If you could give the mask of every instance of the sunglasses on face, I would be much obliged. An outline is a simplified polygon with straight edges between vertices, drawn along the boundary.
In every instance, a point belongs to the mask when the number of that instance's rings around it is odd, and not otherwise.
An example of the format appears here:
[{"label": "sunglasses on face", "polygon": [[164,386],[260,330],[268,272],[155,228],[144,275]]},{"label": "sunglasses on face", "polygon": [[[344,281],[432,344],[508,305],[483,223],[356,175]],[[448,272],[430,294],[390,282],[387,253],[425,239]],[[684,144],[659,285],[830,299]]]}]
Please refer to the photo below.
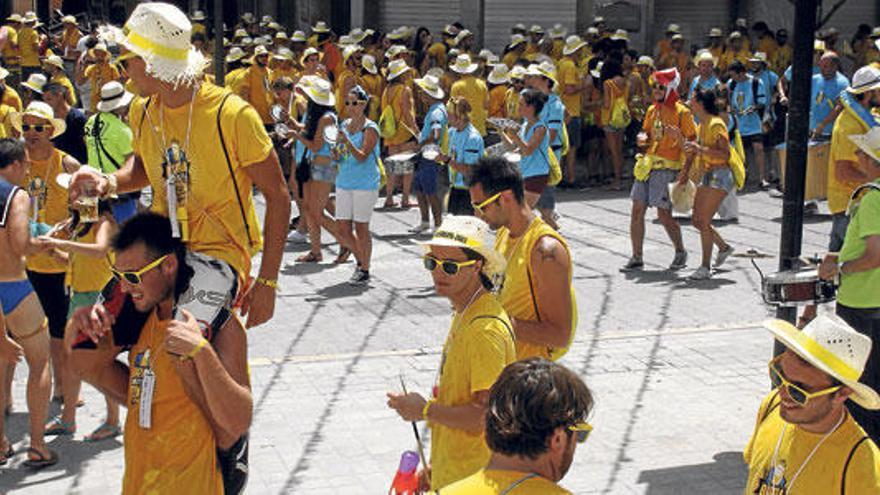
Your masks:
[{"label": "sunglasses on face", "polygon": [[471,204],[476,213],[480,215],[484,214],[484,208],[490,205],[499,199],[503,191],[494,195],[479,203],[473,203]]},{"label": "sunglasses on face", "polygon": [[831,394],[842,388],[842,385],[834,386],[814,392],[809,392],[784,377],[778,366],[780,356],[770,361],[768,365],[771,378],[774,383],[778,383],[780,390],[784,388],[787,394],[797,403],[801,406],[806,406],[809,400],[818,397]]},{"label": "sunglasses on face", "polygon": [[576,437],[576,441],[580,444],[585,443],[593,429],[592,425],[586,422],[582,422],[568,427],[568,430],[572,432]]},{"label": "sunglasses on face", "polygon": [[169,255],[167,254],[162,256],[139,270],[135,271],[120,271],[111,266],[110,270],[113,276],[117,280],[123,280],[132,285],[140,285],[142,282],[142,276],[146,273],[160,265]]},{"label": "sunglasses on face", "polygon": [[347,101],[345,102],[345,106],[356,106],[362,103],[362,101],[360,100],[357,100],[353,101]]},{"label": "sunglasses on face", "polygon": [[32,130],[38,133],[41,133],[48,128],[48,126],[39,124],[35,125],[27,124],[22,124],[21,127],[22,128],[22,132],[27,132]]},{"label": "sunglasses on face", "polygon": [[442,268],[443,272],[451,276],[458,274],[461,268],[475,264],[476,260],[463,261],[441,260],[428,255],[423,257],[424,266],[428,271],[432,271],[436,270],[438,266]]}]

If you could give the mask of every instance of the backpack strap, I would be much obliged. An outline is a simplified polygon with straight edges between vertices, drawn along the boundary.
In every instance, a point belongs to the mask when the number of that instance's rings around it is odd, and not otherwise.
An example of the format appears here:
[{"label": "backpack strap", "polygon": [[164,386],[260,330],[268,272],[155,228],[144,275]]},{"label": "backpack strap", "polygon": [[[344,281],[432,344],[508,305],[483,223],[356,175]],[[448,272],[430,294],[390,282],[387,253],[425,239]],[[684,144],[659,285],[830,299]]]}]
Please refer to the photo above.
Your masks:
[{"label": "backpack strap", "polygon": [[252,238],[243,203],[240,194],[236,178],[232,166],[227,147],[225,143],[221,122],[222,111],[226,102],[232,94],[231,92],[224,96],[219,107],[216,118],[216,123],[218,130],[221,144],[224,154],[230,177],[231,178],[237,202],[248,239],[248,242],[251,247],[255,246]]},{"label": "backpack strap", "polygon": [[776,408],[778,408],[782,401],[774,403],[779,394],[778,388],[773,394],[769,403],[769,407],[765,410],[763,415],[761,417],[759,424],[763,423]]},{"label": "backpack strap", "polygon": [[840,495],[846,495],[846,477],[848,468],[855,453],[859,446],[870,438],[867,436],[863,436],[855,443],[850,452],[848,456],[844,465],[842,476],[841,488]]},{"label": "backpack strap", "polygon": [[505,328],[508,332],[510,336],[514,341],[516,340],[514,331],[507,321],[497,316],[489,315],[478,315],[470,320],[470,324],[477,320],[482,319],[487,319],[496,320],[500,322]]}]

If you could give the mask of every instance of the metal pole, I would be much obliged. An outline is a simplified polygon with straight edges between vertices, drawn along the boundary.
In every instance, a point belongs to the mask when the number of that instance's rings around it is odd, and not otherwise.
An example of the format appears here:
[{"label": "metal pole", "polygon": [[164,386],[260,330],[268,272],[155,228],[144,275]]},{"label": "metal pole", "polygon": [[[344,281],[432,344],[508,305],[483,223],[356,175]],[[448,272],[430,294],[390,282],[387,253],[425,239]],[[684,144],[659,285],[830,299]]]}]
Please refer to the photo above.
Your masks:
[{"label": "metal pole", "polygon": [[225,86],[225,48],[223,45],[224,32],[223,27],[224,16],[223,15],[223,0],[214,0],[214,59],[215,83],[219,86]]},{"label": "metal pole", "polygon": [[[814,36],[818,0],[795,0],[795,12],[793,64],[788,113],[784,193],[780,245],[779,271],[793,269],[801,253],[806,166],[808,154],[809,120]],[[779,307],[777,311],[776,317],[795,323],[798,308]],[[774,355],[780,354],[785,348],[778,342],[774,343]]]}]

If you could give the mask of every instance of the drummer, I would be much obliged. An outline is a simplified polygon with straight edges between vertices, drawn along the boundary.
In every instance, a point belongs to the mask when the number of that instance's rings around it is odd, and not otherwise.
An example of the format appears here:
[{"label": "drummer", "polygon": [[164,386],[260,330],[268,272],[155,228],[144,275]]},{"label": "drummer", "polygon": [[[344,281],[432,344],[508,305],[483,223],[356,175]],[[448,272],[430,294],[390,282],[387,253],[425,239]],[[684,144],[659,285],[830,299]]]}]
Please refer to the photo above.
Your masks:
[{"label": "drummer", "polygon": [[482,156],[485,148],[483,139],[475,126],[471,123],[470,116],[472,110],[468,100],[463,97],[453,97],[448,101],[447,112],[450,127],[449,148],[448,155],[440,155],[439,160],[448,163],[449,170],[450,191],[448,197],[447,210],[450,215],[473,215],[473,211],[467,185],[471,167],[477,163]]},{"label": "drummer", "polygon": [[534,208],[546,186],[549,175],[550,166],[547,154],[549,147],[549,133],[546,125],[540,117],[542,111],[547,102],[547,95],[535,89],[525,89],[521,94],[519,106],[519,110],[523,120],[518,133],[515,129],[508,128],[504,129],[502,136],[507,143],[516,148],[521,157],[519,167],[524,181],[525,199],[530,208]]},{"label": "drummer", "polygon": [[[437,78],[432,75],[427,75],[423,78],[414,80],[415,85],[419,88],[419,97],[427,110],[419,138],[419,144],[424,150],[427,145],[440,146],[446,143],[448,149],[448,139],[444,141],[444,136],[448,136],[448,122],[447,111],[443,101],[445,94]],[[417,197],[421,223],[409,231],[415,234],[420,234],[430,229],[429,216],[429,210],[433,217],[435,231],[439,227],[442,220],[442,208],[437,191],[437,181],[440,168],[436,161],[428,158],[423,154],[418,159],[413,185],[413,189]]]}]

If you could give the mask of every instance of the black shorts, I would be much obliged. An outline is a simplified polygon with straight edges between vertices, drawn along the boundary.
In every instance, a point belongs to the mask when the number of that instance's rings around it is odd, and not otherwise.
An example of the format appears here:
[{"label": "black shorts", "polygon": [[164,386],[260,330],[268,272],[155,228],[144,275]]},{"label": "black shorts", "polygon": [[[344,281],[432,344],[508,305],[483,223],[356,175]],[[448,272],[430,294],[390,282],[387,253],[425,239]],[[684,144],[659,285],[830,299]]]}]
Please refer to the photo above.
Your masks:
[{"label": "black shorts", "polygon": [[758,142],[756,143],[764,144],[764,134],[756,134],[748,136],[741,136],[742,141],[744,150],[751,147],[753,143]]},{"label": "black shorts", "polygon": [[217,449],[217,458],[223,481],[225,495],[237,495],[243,493],[247,482],[249,471],[249,434],[247,432],[237,440],[233,446],[226,450]]},{"label": "black shorts", "polygon": [[473,215],[474,212],[469,193],[467,189],[456,188],[454,187],[450,189],[447,207],[448,213],[455,215]]},{"label": "black shorts", "polygon": [[47,318],[50,337],[63,340],[69,306],[69,297],[65,285],[66,273],[40,273],[27,270],[27,275],[38,297],[40,303]]},{"label": "black shorts", "polygon": [[604,132],[601,127],[593,125],[586,125],[583,129],[583,143],[591,140],[600,139],[604,138]]}]

